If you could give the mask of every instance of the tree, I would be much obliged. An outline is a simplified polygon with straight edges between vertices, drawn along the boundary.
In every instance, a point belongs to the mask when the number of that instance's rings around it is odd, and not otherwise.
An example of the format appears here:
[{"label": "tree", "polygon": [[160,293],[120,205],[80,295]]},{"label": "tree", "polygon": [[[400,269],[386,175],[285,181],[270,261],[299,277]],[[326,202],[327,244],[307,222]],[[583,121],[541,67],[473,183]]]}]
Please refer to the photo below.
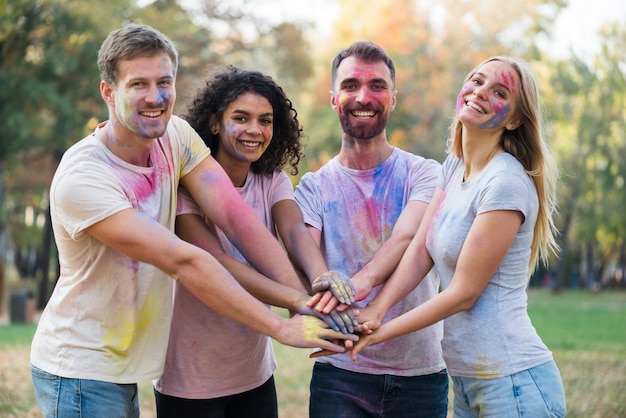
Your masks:
[{"label": "tree", "polygon": [[583,277],[590,284],[598,280],[609,263],[619,263],[623,271],[625,254],[626,215],[623,209],[626,204],[626,194],[623,186],[626,173],[623,161],[626,156],[626,139],[624,132],[626,89],[626,68],[622,67],[626,59],[626,29],[615,23],[605,26],[602,35],[603,47],[590,63],[576,56],[558,63],[554,68],[549,99],[550,119],[554,121],[554,146],[562,171],[561,232],[562,252],[558,269],[558,281],[563,286],[573,270],[580,269]]},{"label": "tree", "polygon": [[370,40],[382,46],[395,61],[398,87],[398,104],[390,117],[387,133],[391,143],[413,152],[442,161],[445,156],[447,134],[459,89],[466,73],[488,56],[501,54],[516,55],[531,61],[540,56],[534,42],[545,35],[563,5],[559,0],[510,1],[505,3],[494,0],[481,2],[479,8],[476,2],[445,0],[436,3],[424,0],[400,0],[392,2],[375,2],[366,4],[355,0],[337,0],[340,9],[339,16],[329,40],[318,40],[320,65],[316,69],[314,83],[303,100],[307,110],[307,120],[316,121],[308,124],[311,139],[307,148],[308,169],[314,168],[325,162],[339,147],[339,126],[328,106],[328,92],[330,88],[330,65],[336,52],[359,39]]}]

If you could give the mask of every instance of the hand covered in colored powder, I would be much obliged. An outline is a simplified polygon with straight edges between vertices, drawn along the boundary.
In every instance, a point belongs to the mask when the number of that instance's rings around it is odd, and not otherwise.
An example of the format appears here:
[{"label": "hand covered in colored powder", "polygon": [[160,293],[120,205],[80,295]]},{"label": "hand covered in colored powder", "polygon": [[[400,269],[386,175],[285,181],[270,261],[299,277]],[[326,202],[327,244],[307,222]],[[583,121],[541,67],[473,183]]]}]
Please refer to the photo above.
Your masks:
[{"label": "hand covered in colored powder", "polygon": [[312,315],[324,320],[334,331],[340,331],[345,334],[354,332],[354,330],[359,328],[359,324],[357,319],[358,311],[349,306],[348,306],[343,310],[334,309],[328,314],[312,309],[307,304],[297,312],[303,315]]},{"label": "hand covered in colored powder", "polygon": [[324,273],[317,277],[312,283],[312,289],[314,293],[319,293],[328,290],[335,296],[340,303],[349,305],[355,301],[354,296],[355,292],[351,280],[344,274],[337,271],[331,270]]},{"label": "hand covered in colored powder", "polygon": [[[345,352],[347,346],[352,347],[352,342],[358,340],[358,336],[354,334],[344,334],[329,328],[328,324],[322,320],[316,317],[308,315],[296,315],[288,321],[288,325],[281,330],[281,337],[276,339],[281,343],[301,348],[319,348],[336,353]],[[350,344],[345,345],[344,341]]]}]

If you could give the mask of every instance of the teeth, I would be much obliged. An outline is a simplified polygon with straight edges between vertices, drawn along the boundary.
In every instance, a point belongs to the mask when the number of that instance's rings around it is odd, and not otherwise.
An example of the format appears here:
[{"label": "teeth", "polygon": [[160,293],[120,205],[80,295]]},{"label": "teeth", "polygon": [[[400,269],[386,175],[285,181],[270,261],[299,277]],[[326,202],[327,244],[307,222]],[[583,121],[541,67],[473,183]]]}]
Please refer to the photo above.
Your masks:
[{"label": "teeth", "polygon": [[242,144],[243,145],[247,147],[255,147],[260,145],[260,143],[259,142],[245,141],[240,141]]},{"label": "teeth", "polygon": [[161,113],[160,111],[153,111],[151,112],[141,112],[142,115],[150,117],[156,117],[162,114]]},{"label": "teeth", "polygon": [[366,118],[373,117],[375,113],[372,111],[356,111],[352,112],[352,115],[359,118]]},{"label": "teeth", "polygon": [[483,109],[474,103],[472,102],[467,102],[466,104],[467,106],[472,108],[483,114],[486,113]]}]

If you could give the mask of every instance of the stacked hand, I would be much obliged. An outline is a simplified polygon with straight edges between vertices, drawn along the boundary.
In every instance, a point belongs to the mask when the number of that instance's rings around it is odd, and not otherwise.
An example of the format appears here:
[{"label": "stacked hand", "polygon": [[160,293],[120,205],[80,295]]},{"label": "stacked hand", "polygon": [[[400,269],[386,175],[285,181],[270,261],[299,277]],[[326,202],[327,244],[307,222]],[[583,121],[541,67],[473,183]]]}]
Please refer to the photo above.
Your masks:
[{"label": "stacked hand", "polygon": [[312,283],[312,291],[317,294],[329,289],[333,296],[342,304],[351,304],[355,301],[354,296],[355,292],[351,280],[344,274],[340,272],[331,270],[318,276]]}]

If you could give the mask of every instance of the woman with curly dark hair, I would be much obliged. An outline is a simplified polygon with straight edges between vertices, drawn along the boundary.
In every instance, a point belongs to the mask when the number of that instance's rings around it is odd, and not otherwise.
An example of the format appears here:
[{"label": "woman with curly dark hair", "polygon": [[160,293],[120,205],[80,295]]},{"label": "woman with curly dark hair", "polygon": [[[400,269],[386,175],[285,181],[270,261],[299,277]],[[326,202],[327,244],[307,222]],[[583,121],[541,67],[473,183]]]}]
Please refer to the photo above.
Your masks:
[{"label": "woman with curly dark hair", "polygon": [[[242,95],[260,96],[267,101],[272,110],[270,120],[261,121],[262,125],[271,127],[274,135],[265,142],[260,142],[258,147],[252,147],[252,153],[248,152],[250,147],[241,147],[245,154],[258,154],[257,160],[250,158],[250,169],[253,173],[270,175],[287,164],[291,165],[290,174],[294,175],[298,173],[297,165],[304,156],[301,151],[301,140],[304,134],[297,118],[297,113],[281,87],[274,82],[272,78],[256,71],[245,71],[233,66],[227,66],[225,71],[218,72],[206,82],[204,87],[197,94],[185,118],[204,140],[217,160],[233,157],[220,152],[220,128],[226,128],[227,120],[223,119],[227,108]],[[212,118],[209,122],[207,114]]]},{"label": "woman with curly dark hair", "polygon": [[[288,165],[292,174],[297,174],[297,165],[302,158],[301,147],[302,130],[291,102],[272,78],[256,71],[246,71],[233,66],[227,66],[214,73],[196,95],[185,118],[203,139],[240,193],[243,200],[250,204],[271,232],[281,239],[291,259],[305,277],[301,283],[293,266],[285,266],[284,277],[266,277],[248,266],[245,258],[228,238],[205,217],[185,191],[180,189],[175,232],[182,238],[212,253],[250,293],[265,303],[286,308],[295,313],[314,315],[323,319],[332,327],[345,333],[352,332],[357,323],[351,308],[325,315],[306,307],[310,297],[302,282],[314,279],[312,288],[330,288],[340,301],[348,304],[353,302],[353,290],[348,279],[333,271],[329,272],[318,246],[305,226],[301,212],[293,197],[293,186],[283,168]],[[154,385],[158,417],[261,417],[274,418],[278,416],[277,400],[273,375],[276,365],[271,339],[212,311],[184,287],[176,283],[172,324],[164,374]]]}]

